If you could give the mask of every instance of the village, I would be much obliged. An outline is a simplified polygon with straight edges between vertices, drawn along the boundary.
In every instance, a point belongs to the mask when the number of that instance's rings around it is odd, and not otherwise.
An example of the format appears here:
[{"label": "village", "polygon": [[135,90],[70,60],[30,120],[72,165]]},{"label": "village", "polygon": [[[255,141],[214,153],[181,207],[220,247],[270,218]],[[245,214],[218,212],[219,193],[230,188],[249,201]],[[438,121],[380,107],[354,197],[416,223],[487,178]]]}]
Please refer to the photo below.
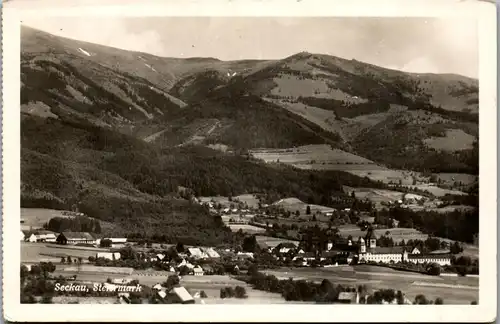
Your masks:
[{"label": "village", "polygon": [[[224,276],[243,281],[248,280],[249,273],[255,271],[271,271],[284,268],[294,271],[327,269],[355,269],[360,266],[374,266],[398,271],[413,272],[428,276],[440,276],[455,272],[453,264],[456,258],[451,252],[453,245],[441,241],[438,249],[429,250],[425,242],[415,240],[403,245],[387,244],[387,236],[376,236],[378,226],[365,220],[357,221],[361,235],[343,237],[329,227],[314,226],[294,229],[286,229],[276,232],[276,227],[261,220],[283,214],[283,209],[264,204],[253,207],[246,206],[239,201],[226,205],[197,198],[196,202],[208,208],[213,217],[220,217],[227,226],[240,226],[236,231],[244,237],[242,246],[222,247],[187,246],[180,242],[169,244],[131,240],[124,237],[107,237],[93,233],[64,231],[60,233],[42,229],[21,230],[21,249],[38,245],[58,249],[61,253],[48,253],[60,280],[83,283],[91,289],[95,282],[93,275],[99,272],[104,290],[116,296],[119,303],[136,303],[130,299],[138,298],[136,293],[120,290],[120,286],[134,286],[148,278],[147,300],[151,301],[151,291],[157,303],[204,303],[204,290],[186,289],[185,285],[195,278]],[[321,209],[307,205],[305,212],[309,217],[330,219],[333,215],[354,214],[349,208],[339,211],[332,209]],[[335,302],[359,302],[360,294],[355,291],[341,292]],[[245,296],[245,292],[237,285],[239,293],[226,291],[233,288],[223,285],[219,296]],[[132,269],[128,272],[116,272],[104,279],[102,270],[121,269]],[[243,232],[242,225],[255,227],[265,231]],[[31,261],[22,264],[29,271],[39,263]],[[86,217],[80,213],[65,212],[68,216]],[[84,257],[71,251],[84,251]],[[168,285],[161,281],[171,281]],[[348,279],[340,277],[340,281]]]}]

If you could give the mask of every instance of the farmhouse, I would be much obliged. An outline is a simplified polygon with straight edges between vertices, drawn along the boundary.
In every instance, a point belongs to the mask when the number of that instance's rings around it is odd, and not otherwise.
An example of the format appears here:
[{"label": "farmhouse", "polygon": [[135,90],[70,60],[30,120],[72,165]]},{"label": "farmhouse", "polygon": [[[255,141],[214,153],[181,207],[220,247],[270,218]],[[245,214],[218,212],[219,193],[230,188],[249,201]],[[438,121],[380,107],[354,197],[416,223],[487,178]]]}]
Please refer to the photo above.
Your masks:
[{"label": "farmhouse", "polygon": [[62,232],[57,238],[57,243],[60,244],[95,244],[96,241],[89,232]]},{"label": "farmhouse", "polygon": [[199,266],[195,266],[197,267],[193,268],[193,272],[194,276],[203,276],[204,272],[202,268]]},{"label": "farmhouse", "polygon": [[340,292],[338,297],[338,301],[341,303],[352,304],[358,304],[359,302],[359,293],[355,292]]},{"label": "farmhouse", "polygon": [[208,257],[206,253],[204,252],[199,248],[188,248],[187,255],[196,259],[201,259],[206,258]]},{"label": "farmhouse", "polygon": [[30,242],[54,242],[56,241],[56,237],[54,233],[50,231],[40,230],[42,231],[36,231],[32,233],[28,234],[25,234],[25,239]]}]

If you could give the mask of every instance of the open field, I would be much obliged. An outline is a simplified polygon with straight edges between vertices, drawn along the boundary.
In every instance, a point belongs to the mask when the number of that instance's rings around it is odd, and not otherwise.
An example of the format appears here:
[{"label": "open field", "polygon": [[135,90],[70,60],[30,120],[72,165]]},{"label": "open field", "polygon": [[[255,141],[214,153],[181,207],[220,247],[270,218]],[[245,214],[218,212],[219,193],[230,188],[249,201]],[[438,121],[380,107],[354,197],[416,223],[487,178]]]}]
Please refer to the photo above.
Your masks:
[{"label": "open field", "polygon": [[267,221],[271,225],[277,223],[278,225],[282,225],[286,224],[288,226],[295,224],[298,228],[318,225],[319,227],[324,228],[328,227],[327,223],[330,217],[322,216],[316,216],[317,221],[312,221],[311,219],[313,215],[302,215],[298,217],[292,214],[291,218],[285,218],[279,217],[281,218],[267,217],[259,217],[259,223],[265,225]]},{"label": "open field", "polygon": [[392,170],[385,169],[384,171],[383,169],[377,170],[378,169],[370,170],[369,169],[363,170],[352,170],[346,169],[346,172],[362,177],[367,177],[374,181],[380,181],[387,184],[392,183],[397,184],[401,183],[403,185],[412,185],[414,177],[420,180],[420,175],[415,172],[390,169]]},{"label": "open field", "polygon": [[374,162],[359,156],[337,149],[332,149],[329,145],[319,144],[317,145],[309,145],[285,149],[259,149],[248,151],[252,156],[267,162],[276,162],[288,164],[302,169],[341,170],[368,170],[387,169],[378,165]]},{"label": "open field", "polygon": [[249,207],[247,208],[252,208],[257,209],[258,207],[259,201],[257,197],[253,194],[244,194],[237,196],[233,197],[233,200],[242,202],[242,203],[247,205]]},{"label": "open field", "polygon": [[71,216],[67,216],[62,214],[63,211],[59,210],[48,209],[38,208],[21,208],[21,219],[25,221],[21,225],[21,229],[29,230],[31,226],[33,229],[40,228],[52,218],[56,217],[71,218]]},{"label": "open field", "polygon": [[432,137],[424,140],[424,143],[428,146],[435,149],[435,150],[452,152],[461,150],[472,149],[475,137],[471,135],[466,133],[460,129],[447,129],[444,137]]},{"label": "open field", "polygon": [[394,202],[402,199],[405,195],[404,193],[397,191],[387,190],[383,189],[365,188],[355,188],[346,186],[342,186],[345,193],[351,194],[354,191],[356,198],[363,200],[368,200],[375,204],[375,208],[379,209],[383,208],[382,203],[394,203]]},{"label": "open field", "polygon": [[[375,229],[373,234],[377,237],[384,236],[386,232],[390,232],[388,236],[398,243],[403,240],[408,241],[409,239],[416,240],[414,239],[424,240],[428,238],[428,235],[421,232],[415,229],[409,228],[394,228],[390,229]],[[360,237],[366,236],[366,231],[362,231],[358,226],[354,225],[343,225],[338,227],[340,235],[346,237],[350,235],[356,240]]]},{"label": "open field", "polygon": [[[43,228],[43,225],[47,223],[51,218],[58,217],[65,218],[69,218],[74,217],[69,215],[62,215],[66,211],[59,210],[39,208],[21,208],[21,212],[20,217],[25,222],[21,224],[21,230],[26,230]],[[113,224],[104,221],[100,221],[101,227],[104,231],[104,229],[112,228]]]},{"label": "open field", "polygon": [[391,289],[400,290],[405,293],[408,298],[412,300],[419,294],[424,294],[428,299],[443,298],[445,304],[470,304],[470,302],[479,298],[479,282],[478,278],[466,277],[452,277],[430,276],[407,272],[402,272],[391,269],[374,266],[362,265],[357,266],[344,266],[328,268],[318,268],[314,269],[306,268],[285,268],[274,270],[266,270],[265,273],[274,275],[282,279],[286,279],[290,277],[303,279],[320,282],[324,279],[328,279],[335,284],[342,284],[355,286],[365,284],[372,289]]},{"label": "open field", "polygon": [[118,298],[114,297],[86,297],[64,296],[56,296],[51,300],[55,304],[66,304],[78,302],[78,304],[116,304]]},{"label": "open field", "polygon": [[[215,275],[211,276],[185,276],[181,279],[181,283],[192,295],[203,290],[207,294],[208,298],[200,299],[206,304],[268,304],[289,303],[279,294],[256,290],[246,283],[224,275]],[[220,298],[220,289],[226,287],[235,287],[237,286],[241,286],[245,288],[248,298],[244,299],[231,298],[223,299]],[[296,304],[300,302],[292,302]]]},{"label": "open field", "polygon": [[198,197],[201,203],[207,203],[212,202],[216,204],[220,204],[225,207],[229,207],[229,206],[232,202],[231,203],[228,199],[228,197],[220,196],[210,196],[208,197]]},{"label": "open field", "polygon": [[251,225],[245,224],[228,224],[227,226],[234,232],[236,232],[240,230],[240,229],[245,233],[251,234],[255,234],[262,233],[266,231],[266,229],[259,227]]},{"label": "open field", "polygon": [[294,213],[298,210],[301,215],[306,215],[307,206],[310,206],[311,215],[317,212],[328,212],[333,211],[333,208],[328,207],[319,205],[309,204],[305,203],[300,200],[296,198],[286,198],[280,200],[273,203],[274,206],[278,206],[282,207],[287,211]]},{"label": "open field", "polygon": [[464,185],[468,185],[472,184],[477,181],[478,181],[478,177],[479,176],[475,175],[460,173],[437,173],[436,176],[447,185],[452,185],[456,182],[460,182]]},{"label": "open field", "polygon": [[434,195],[438,197],[441,197],[447,195],[445,194],[460,195],[466,195],[466,193],[456,190],[452,190],[440,188],[436,186],[432,186],[427,184],[422,184],[413,186],[421,190],[425,190],[428,191]]},{"label": "open field", "polygon": [[33,262],[50,261],[60,263],[61,257],[65,257],[69,256],[73,258],[81,257],[85,263],[90,255],[95,257],[98,252],[105,252],[110,250],[100,248],[80,247],[62,246],[54,244],[44,243],[21,242],[21,262]]},{"label": "open field", "polygon": [[256,239],[258,243],[263,243],[270,247],[271,248],[273,248],[282,243],[293,243],[297,245],[298,245],[299,242],[285,239],[270,237],[268,236],[258,235],[257,234]]}]

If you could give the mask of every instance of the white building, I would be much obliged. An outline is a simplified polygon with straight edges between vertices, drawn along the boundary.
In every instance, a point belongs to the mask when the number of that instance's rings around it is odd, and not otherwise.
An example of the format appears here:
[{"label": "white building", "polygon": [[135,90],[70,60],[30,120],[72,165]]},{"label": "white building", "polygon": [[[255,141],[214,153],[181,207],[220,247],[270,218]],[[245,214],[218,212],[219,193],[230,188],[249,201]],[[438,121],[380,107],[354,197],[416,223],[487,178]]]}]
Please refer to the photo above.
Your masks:
[{"label": "white building", "polygon": [[[424,263],[436,263],[442,266],[451,265],[451,258],[450,254],[423,254],[416,248],[411,248],[402,246],[386,247],[376,247],[376,239],[369,236],[367,236],[367,240],[360,238],[359,261],[371,262],[396,263],[401,262]],[[366,243],[368,240],[368,246]]]},{"label": "white building", "polygon": [[194,276],[202,276],[204,275],[204,271],[203,270],[200,266],[195,266],[197,267],[193,268],[193,272]]}]

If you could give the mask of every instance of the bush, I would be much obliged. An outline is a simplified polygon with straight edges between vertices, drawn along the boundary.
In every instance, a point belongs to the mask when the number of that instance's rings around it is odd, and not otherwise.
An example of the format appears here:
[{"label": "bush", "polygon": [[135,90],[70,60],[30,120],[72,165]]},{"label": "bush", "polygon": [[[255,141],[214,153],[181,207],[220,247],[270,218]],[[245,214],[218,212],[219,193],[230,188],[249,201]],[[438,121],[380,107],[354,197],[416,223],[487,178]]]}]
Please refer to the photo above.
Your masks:
[{"label": "bush", "polygon": [[434,263],[427,268],[427,273],[430,275],[439,276],[441,273],[441,268],[438,264]]},{"label": "bush", "polygon": [[109,239],[102,239],[100,243],[100,247],[107,248],[107,247],[111,247],[112,243],[113,242]]},{"label": "bush", "polygon": [[238,298],[246,298],[249,296],[247,296],[245,288],[240,286],[236,286],[235,291],[235,297]]}]

